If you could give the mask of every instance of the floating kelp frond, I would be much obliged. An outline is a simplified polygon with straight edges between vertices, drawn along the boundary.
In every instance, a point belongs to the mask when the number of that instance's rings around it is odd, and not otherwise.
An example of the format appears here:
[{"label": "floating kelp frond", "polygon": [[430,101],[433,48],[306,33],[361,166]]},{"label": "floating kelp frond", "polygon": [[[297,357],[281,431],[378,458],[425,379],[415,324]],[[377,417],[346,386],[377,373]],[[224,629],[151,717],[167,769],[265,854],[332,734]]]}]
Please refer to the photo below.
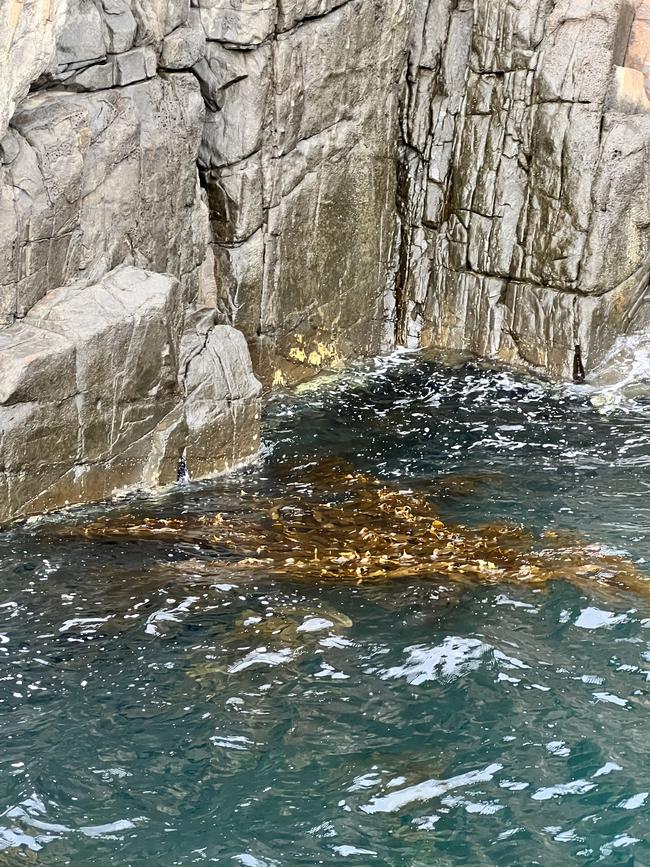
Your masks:
[{"label": "floating kelp frond", "polygon": [[290,477],[301,481],[288,484],[286,497],[264,498],[243,494],[237,513],[191,516],[169,520],[126,518],[93,522],[82,529],[89,537],[148,538],[197,544],[221,554],[211,565],[295,578],[358,583],[419,576],[457,583],[490,583],[515,582],[541,586],[550,580],[563,579],[588,586],[625,587],[647,594],[650,583],[630,562],[566,534],[548,533],[538,537],[522,527],[499,524],[473,528],[443,521],[430,497],[393,486],[333,461],[296,468]]}]

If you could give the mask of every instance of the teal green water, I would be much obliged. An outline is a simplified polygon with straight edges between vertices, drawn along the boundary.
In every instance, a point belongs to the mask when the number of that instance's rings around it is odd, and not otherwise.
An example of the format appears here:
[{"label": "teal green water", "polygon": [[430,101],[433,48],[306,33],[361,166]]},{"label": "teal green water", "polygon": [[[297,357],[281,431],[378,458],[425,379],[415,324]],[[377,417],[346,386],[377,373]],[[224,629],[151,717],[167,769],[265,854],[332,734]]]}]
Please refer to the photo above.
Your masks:
[{"label": "teal green water", "polygon": [[[650,603],[628,591],[605,596],[558,581],[543,591],[514,585],[451,590],[425,578],[375,586],[312,586],[194,565],[215,556],[185,543],[61,538],[60,528],[106,511],[96,510],[11,529],[0,536],[0,864],[160,867],[215,863],[261,867],[322,864],[381,865],[650,865]],[[647,571],[650,558],[650,407],[628,406],[600,416],[585,390],[552,388],[469,365],[450,372],[421,357],[406,356],[328,386],[279,400],[267,411],[264,461],[233,478],[113,507],[113,513],[167,516],[238,509],[241,489],[277,494],[302,481],[280,471],[291,462],[336,456],[383,477],[422,487],[442,474],[488,472],[494,479],[470,496],[442,495],[439,506],[444,516],[473,525],[490,519],[580,530],[592,541],[623,552]]]}]

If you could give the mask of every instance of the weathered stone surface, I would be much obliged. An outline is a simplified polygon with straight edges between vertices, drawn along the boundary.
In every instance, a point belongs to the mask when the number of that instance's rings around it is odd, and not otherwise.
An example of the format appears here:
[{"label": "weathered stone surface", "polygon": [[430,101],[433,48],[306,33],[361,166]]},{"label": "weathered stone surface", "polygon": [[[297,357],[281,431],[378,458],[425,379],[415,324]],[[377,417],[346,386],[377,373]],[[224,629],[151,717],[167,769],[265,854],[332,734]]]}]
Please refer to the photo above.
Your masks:
[{"label": "weathered stone surface", "polygon": [[65,22],[65,8],[63,3],[50,0],[4,0],[0,14],[0,82],[0,140],[4,137],[11,117],[18,103],[27,93],[32,82],[48,68],[55,54],[57,36]]},{"label": "weathered stone surface", "polygon": [[268,96],[271,85],[272,50],[270,45],[264,45],[253,50],[232,50],[214,42],[209,42],[206,49],[206,55],[200,67],[194,68],[201,80],[204,96],[213,108],[208,107],[202,144],[199,153],[200,166],[209,169],[233,164],[260,150],[262,145]]},{"label": "weathered stone surface", "polygon": [[519,3],[460,0],[454,3],[418,2],[413,23],[402,126],[400,205],[402,229],[395,321],[397,340],[472,351],[559,377],[570,377],[574,345],[580,342],[588,369],[599,363],[622,330],[638,330],[639,297],[648,291],[634,276],[642,272],[650,250],[650,152],[650,103],[643,87],[650,57],[647,33],[650,5],[646,0],[597,0],[586,2],[529,0]]},{"label": "weathered stone surface", "polygon": [[304,21],[323,17],[351,0],[278,0],[278,31],[289,30]]},{"label": "weathered stone surface", "polygon": [[115,85],[121,87],[153,77],[156,72],[156,58],[152,48],[137,48],[116,56]]},{"label": "weathered stone surface", "polygon": [[191,75],[177,75],[96,94],[43,91],[28,97],[14,116],[8,142],[14,158],[0,169],[0,220],[5,228],[0,237],[0,314],[4,319],[23,314],[50,290],[81,278],[91,282],[124,261],[178,277],[191,294],[196,294],[197,272],[204,260],[207,241],[207,215],[198,190],[195,163],[202,127],[203,107],[197,83]]},{"label": "weathered stone surface", "polygon": [[87,64],[105,59],[107,46],[105,41],[103,19],[99,8],[89,0],[74,0],[68,7],[64,26],[57,41],[56,63],[57,67],[80,63]]},{"label": "weathered stone surface", "polygon": [[45,5],[25,0],[0,25],[0,62],[5,86],[0,107],[0,319],[10,324],[0,331],[0,520],[110,495],[116,489],[173,482],[180,453],[185,449],[192,472],[199,477],[232,467],[256,451],[259,434],[259,393],[244,338],[225,325],[216,325],[216,308],[201,315],[199,328],[192,304],[199,298],[217,304],[207,198],[198,185],[197,157],[204,126],[204,104],[197,79],[188,71],[205,55],[205,33],[186,0],[55,0]]},{"label": "weathered stone surface", "polygon": [[200,21],[208,39],[237,46],[249,47],[258,45],[274,33],[277,16],[277,0],[201,0],[197,4]]},{"label": "weathered stone surface", "polygon": [[122,60],[121,55],[126,55],[134,49],[146,49],[156,55],[161,52],[164,40],[173,32],[185,26],[189,16],[189,0],[71,0],[52,0],[52,5],[60,10],[62,24],[56,44],[56,54],[50,73],[57,79],[69,80],[70,73],[111,59],[118,75],[123,70],[128,83],[152,76],[150,62],[147,57],[147,75],[140,75],[141,54],[134,54]]},{"label": "weathered stone surface", "polygon": [[103,11],[104,37],[107,51],[112,54],[128,51],[135,43],[138,32],[138,22],[131,8],[131,4],[126,0],[102,0],[101,7]]},{"label": "weathered stone surface", "polygon": [[208,476],[219,470],[232,468],[249,458],[259,448],[260,396],[261,387],[254,375],[247,343],[242,333],[229,326],[216,324],[216,312],[212,310],[199,310],[192,316],[188,317],[187,328],[181,344],[181,366],[185,391],[187,435],[187,460],[191,471],[196,478]]},{"label": "weathered stone surface", "polygon": [[228,469],[255,454],[259,445],[259,384],[254,376],[244,337],[229,326],[214,326],[215,312],[191,313],[186,320],[182,289],[174,278],[121,266],[92,287],[70,286],[53,291],[35,305],[24,320],[0,333],[0,467],[8,496],[0,501],[0,521],[72,503],[90,502],[108,497],[120,489],[175,481],[178,460],[185,450],[190,470],[197,478]]},{"label": "weathered stone surface", "polygon": [[167,36],[162,43],[160,62],[161,67],[172,70],[189,69],[197,63],[204,56],[206,48],[205,34],[201,28],[188,25],[179,27]]},{"label": "weathered stone surface", "polygon": [[243,330],[250,342],[257,369],[267,382],[301,379],[347,358],[378,352],[382,342],[384,297],[391,283],[395,220],[396,132],[399,82],[408,22],[407,2],[397,0],[379,4],[367,0],[252,3],[198,0],[199,14],[209,40],[205,58],[195,67],[208,108],[199,160],[211,210],[219,304],[227,320]]}]

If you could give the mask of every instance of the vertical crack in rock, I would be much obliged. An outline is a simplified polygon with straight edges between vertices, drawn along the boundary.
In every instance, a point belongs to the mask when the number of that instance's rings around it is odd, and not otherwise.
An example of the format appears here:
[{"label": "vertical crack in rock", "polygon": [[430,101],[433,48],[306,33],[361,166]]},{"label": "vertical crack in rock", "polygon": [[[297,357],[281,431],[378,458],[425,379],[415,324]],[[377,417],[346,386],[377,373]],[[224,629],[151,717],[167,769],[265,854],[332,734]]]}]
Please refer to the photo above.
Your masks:
[{"label": "vertical crack in rock", "polygon": [[199,160],[211,207],[219,307],[248,338],[259,373],[267,383],[299,380],[350,358],[375,354],[384,343],[383,304],[393,276],[398,88],[409,16],[406,0],[333,0],[288,0],[257,4],[255,8],[240,3],[227,15],[223,3],[200,0],[199,15],[207,40],[206,59],[195,69],[210,97]]},{"label": "vertical crack in rock", "polygon": [[650,325],[644,283],[650,251],[649,169],[650,119],[647,76],[650,69],[650,4],[645,0],[601,0],[588,4],[526,0],[522,3],[452,0],[415,4],[402,106],[399,213],[401,225],[400,269],[396,289],[397,342],[463,350],[570,379],[575,344],[580,342],[589,368],[597,366],[624,332],[637,341]]},{"label": "vertical crack in rock", "polygon": [[[172,482],[183,449],[198,476],[234,465],[257,448],[259,399],[244,338],[266,386],[300,379],[398,344],[465,351],[570,379],[575,346],[580,344],[589,378],[603,377],[606,364],[630,371],[646,347],[650,321],[650,0],[222,0],[51,0],[9,0],[0,32],[0,324],[0,454],[0,518],[107,495],[117,486]],[[132,312],[126,299],[160,286],[167,281],[159,313]],[[87,321],[72,334],[59,313],[75,318],[82,307]]]}]

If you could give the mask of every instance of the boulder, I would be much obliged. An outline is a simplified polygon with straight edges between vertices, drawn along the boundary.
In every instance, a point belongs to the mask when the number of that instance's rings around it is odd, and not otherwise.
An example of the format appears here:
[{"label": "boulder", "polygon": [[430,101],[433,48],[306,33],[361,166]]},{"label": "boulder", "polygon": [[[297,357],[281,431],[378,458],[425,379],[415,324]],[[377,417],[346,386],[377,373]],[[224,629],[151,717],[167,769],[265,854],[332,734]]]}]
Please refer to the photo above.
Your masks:
[{"label": "boulder", "polygon": [[254,376],[244,337],[229,326],[216,326],[214,312],[186,312],[180,283],[173,278],[122,265],[93,286],[72,285],[51,292],[31,309],[24,320],[0,332],[0,471],[8,495],[0,501],[0,521],[64,506],[106,499],[121,490],[167,483],[175,480],[179,457],[186,452],[191,474],[202,478],[231,468],[254,455],[259,446],[260,386]]}]

